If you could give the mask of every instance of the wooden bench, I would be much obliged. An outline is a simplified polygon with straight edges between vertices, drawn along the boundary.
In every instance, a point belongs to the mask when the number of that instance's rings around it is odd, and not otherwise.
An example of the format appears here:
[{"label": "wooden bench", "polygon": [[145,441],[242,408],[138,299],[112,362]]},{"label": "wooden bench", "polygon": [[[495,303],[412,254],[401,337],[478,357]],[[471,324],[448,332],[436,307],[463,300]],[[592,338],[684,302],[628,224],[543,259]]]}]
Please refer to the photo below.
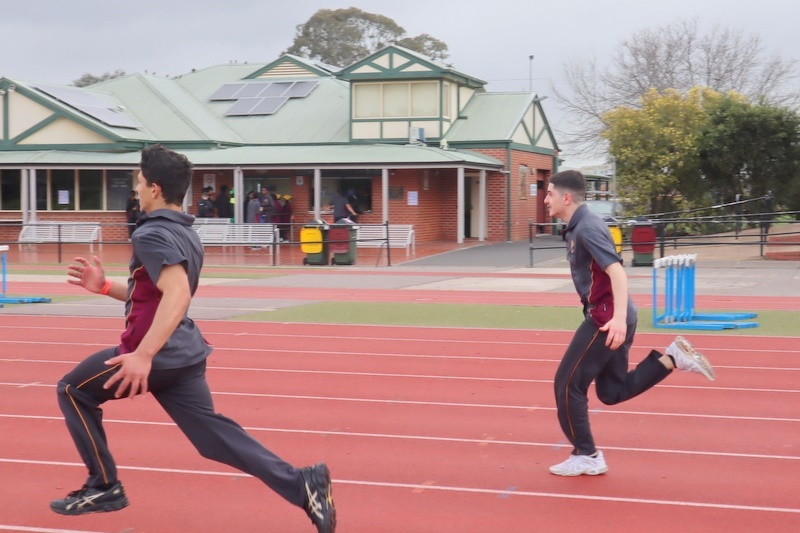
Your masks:
[{"label": "wooden bench", "polygon": [[[388,246],[392,248],[405,248],[407,256],[410,252],[415,252],[415,236],[413,225],[409,224],[389,224]],[[357,247],[385,247],[387,243],[386,225],[359,225],[357,231]]]},{"label": "wooden bench", "polygon": [[102,251],[101,226],[99,222],[79,222],[49,221],[34,223],[24,224],[18,238],[18,248],[21,250],[23,244],[62,243],[88,243],[90,247],[90,253],[94,251],[94,243],[97,242]]},{"label": "wooden bench", "polygon": [[279,249],[278,245],[280,241],[277,224],[243,224],[201,223],[192,226],[200,238],[201,242],[204,246],[267,246],[271,252],[274,247],[278,253]]}]

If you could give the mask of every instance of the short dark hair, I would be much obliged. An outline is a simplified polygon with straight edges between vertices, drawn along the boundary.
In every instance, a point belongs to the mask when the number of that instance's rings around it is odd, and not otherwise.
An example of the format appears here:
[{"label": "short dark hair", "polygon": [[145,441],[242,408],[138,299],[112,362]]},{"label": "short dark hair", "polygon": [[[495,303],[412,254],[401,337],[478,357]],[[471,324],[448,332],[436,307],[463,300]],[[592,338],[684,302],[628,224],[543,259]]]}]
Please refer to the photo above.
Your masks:
[{"label": "short dark hair", "polygon": [[580,171],[574,170],[566,170],[557,173],[550,178],[550,183],[558,190],[572,193],[579,201],[582,201],[585,195],[586,189],[586,181],[584,176]]},{"label": "short dark hair", "polygon": [[180,206],[191,181],[192,173],[192,166],[186,156],[170,150],[158,143],[147,147],[142,150],[140,166],[143,175],[148,184],[158,184],[161,188],[166,203]]}]

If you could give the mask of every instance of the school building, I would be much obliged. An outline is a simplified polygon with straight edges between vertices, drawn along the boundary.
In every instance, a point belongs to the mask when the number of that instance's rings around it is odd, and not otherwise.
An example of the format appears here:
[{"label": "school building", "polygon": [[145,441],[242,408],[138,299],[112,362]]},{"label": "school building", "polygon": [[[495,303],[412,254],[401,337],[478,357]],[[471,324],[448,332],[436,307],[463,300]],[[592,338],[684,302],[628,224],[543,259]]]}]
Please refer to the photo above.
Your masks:
[{"label": "school building", "polygon": [[[273,184],[280,195],[291,195],[295,222],[327,217],[325,210],[336,192],[355,191],[361,223],[413,224],[417,242],[442,241],[461,243],[466,239],[499,241],[527,239],[529,224],[549,222],[543,202],[548,179],[558,166],[558,147],[537,94],[526,92],[487,92],[484,81],[400,46],[389,46],[343,70],[287,54],[268,64],[231,64],[215,66],[173,77],[138,74],[127,75],[84,88],[0,77],[0,227],[48,221],[92,221],[113,226],[102,231],[105,240],[126,238],[124,205],[133,187],[141,148],[157,142],[186,155],[195,166],[193,182],[185,201],[186,212],[194,213],[203,187],[211,186],[217,194],[225,185],[232,193],[234,221],[242,223],[246,193]],[[3,234],[2,241],[13,242],[16,235]]]}]

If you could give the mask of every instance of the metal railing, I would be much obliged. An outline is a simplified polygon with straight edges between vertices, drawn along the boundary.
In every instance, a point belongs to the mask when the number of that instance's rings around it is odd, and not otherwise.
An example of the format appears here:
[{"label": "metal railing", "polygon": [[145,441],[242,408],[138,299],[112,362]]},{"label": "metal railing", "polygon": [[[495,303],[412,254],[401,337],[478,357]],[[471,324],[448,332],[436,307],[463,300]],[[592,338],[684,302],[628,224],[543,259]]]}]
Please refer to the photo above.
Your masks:
[{"label": "metal railing", "polygon": [[[621,229],[623,252],[632,250],[634,244],[645,246],[652,245],[662,258],[668,254],[667,250],[673,250],[685,247],[708,246],[759,246],[759,256],[763,257],[767,247],[800,246],[800,211],[784,211],[770,213],[706,216],[671,218],[663,216],[659,218],[640,217],[634,220],[606,222],[610,225],[618,225]],[[536,236],[543,233],[542,229],[546,228],[545,234],[559,234],[565,224],[561,222],[543,224],[529,222],[529,268],[534,265],[534,251],[558,248],[563,248],[563,245],[555,246],[536,244]],[[652,225],[655,233],[655,240],[631,242],[631,229],[638,225]]]}]

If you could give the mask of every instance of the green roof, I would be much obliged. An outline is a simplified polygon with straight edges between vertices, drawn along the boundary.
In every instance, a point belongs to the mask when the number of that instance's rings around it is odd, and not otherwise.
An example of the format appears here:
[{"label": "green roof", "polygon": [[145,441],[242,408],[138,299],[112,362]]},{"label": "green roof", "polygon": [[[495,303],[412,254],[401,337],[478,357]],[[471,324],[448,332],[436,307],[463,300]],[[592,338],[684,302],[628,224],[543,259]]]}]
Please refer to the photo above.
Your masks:
[{"label": "green roof", "polygon": [[[343,165],[350,167],[396,167],[420,165],[449,167],[460,166],[490,169],[502,168],[503,163],[489,156],[467,150],[450,150],[414,145],[392,145],[377,144],[373,145],[281,146],[251,146],[209,150],[178,150],[189,158],[196,167],[250,166],[312,167]],[[69,166],[137,167],[140,159],[139,151],[120,153],[69,151],[59,151],[0,152],[0,167],[30,166],[34,167]]]},{"label": "green roof", "polygon": [[[138,150],[146,144],[161,142],[177,150],[212,150],[212,159],[222,153],[242,155],[249,164],[259,158],[267,165],[294,161],[303,164],[327,164],[363,161],[370,163],[382,159],[389,164],[421,162],[463,162],[494,165],[494,160],[474,159],[470,152],[430,150],[394,145],[368,145],[350,140],[351,88],[349,79],[368,79],[346,74],[361,65],[373,65],[377,79],[418,75],[457,79],[459,84],[479,88],[444,137],[453,148],[473,148],[501,143],[529,144],[543,150],[554,150],[555,142],[545,120],[530,120],[531,108],[543,118],[539,104],[532,93],[480,93],[483,81],[464,75],[445,64],[394,44],[334,75],[322,69],[320,76],[281,75],[293,69],[270,68],[288,59],[311,68],[316,63],[286,55],[273,63],[217,65],[175,77],[135,74],[112,79],[81,89],[61,86],[72,91],[80,90],[113,104],[111,112],[128,117],[142,126],[136,128],[111,126],[37,89],[36,83],[20,83],[0,77],[0,87],[16,84],[19,93],[53,110],[56,117],[63,117],[87,128],[100,135],[82,145],[71,145],[68,138],[63,143],[33,144],[22,138],[0,140],[0,162],[44,161],[48,164],[61,164],[62,159],[46,150],[62,150],[62,155],[74,162],[101,160],[104,154],[84,152],[116,152],[109,161],[127,161],[125,152]],[[260,81],[316,81],[316,86],[306,95],[291,98],[271,115],[227,116],[233,101],[213,101],[209,98],[226,83],[255,83],[255,77]],[[48,126],[54,119],[49,117],[23,134],[28,135]],[[536,145],[537,135],[549,136],[550,142]],[[420,161],[406,159],[410,153]],[[544,123],[546,132],[538,131]],[[240,148],[236,152],[222,149]]]}]

